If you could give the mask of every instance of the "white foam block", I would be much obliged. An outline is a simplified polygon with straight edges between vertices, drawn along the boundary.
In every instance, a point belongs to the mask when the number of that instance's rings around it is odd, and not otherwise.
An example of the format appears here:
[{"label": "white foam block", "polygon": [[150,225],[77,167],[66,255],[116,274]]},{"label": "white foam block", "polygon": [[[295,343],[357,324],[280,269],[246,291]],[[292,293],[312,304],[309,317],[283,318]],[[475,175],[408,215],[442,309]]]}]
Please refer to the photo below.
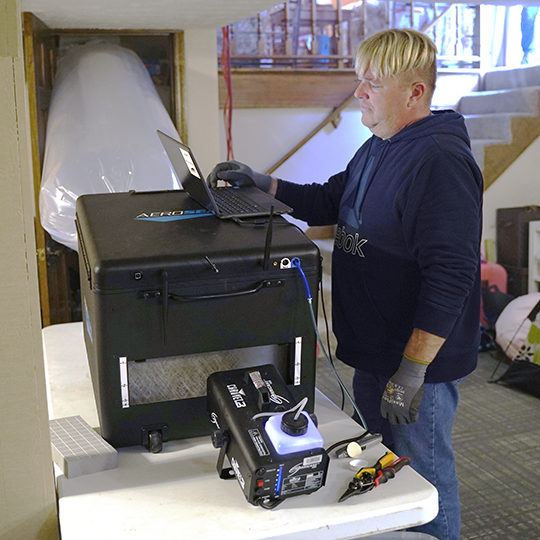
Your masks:
[{"label": "white foam block", "polygon": [[79,416],[50,420],[50,431],[53,459],[55,463],[62,471],[67,478],[71,478],[115,468],[117,464],[117,451],[101,437]]}]

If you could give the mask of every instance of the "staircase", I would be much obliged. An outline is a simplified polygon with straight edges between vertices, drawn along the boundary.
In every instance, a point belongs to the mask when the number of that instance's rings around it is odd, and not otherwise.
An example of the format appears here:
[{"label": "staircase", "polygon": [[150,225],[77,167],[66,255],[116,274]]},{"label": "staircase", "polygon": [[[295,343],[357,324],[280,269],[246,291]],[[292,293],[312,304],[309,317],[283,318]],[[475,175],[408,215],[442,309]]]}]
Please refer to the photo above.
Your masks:
[{"label": "staircase", "polygon": [[540,111],[539,107],[540,79],[540,66],[532,66],[488,72],[483,76],[482,90],[462,97],[457,108],[464,116],[471,140],[473,153],[484,174],[485,188],[489,187],[497,178],[540,134]]}]

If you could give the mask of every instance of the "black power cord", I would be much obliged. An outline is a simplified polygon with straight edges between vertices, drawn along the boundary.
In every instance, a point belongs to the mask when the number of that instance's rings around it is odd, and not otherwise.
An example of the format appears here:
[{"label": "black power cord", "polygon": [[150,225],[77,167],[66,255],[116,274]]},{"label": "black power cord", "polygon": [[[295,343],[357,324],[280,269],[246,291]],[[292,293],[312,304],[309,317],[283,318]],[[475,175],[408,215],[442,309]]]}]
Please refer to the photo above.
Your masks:
[{"label": "black power cord", "polygon": [[[323,317],[325,325],[326,335],[326,341],[328,354],[329,358],[334,366],[334,360],[331,353],[330,334],[328,320],[324,298],[323,281],[321,278],[320,282],[321,304],[323,313]],[[339,386],[341,393],[341,410],[344,410],[345,404],[345,394],[342,387]]]},{"label": "black power cord", "polygon": [[318,342],[327,361],[342,390],[349,400],[352,405],[354,410],[358,416],[359,422],[366,431],[368,430],[366,422],[356,403],[349,392],[336,370],[334,365],[327,352],[319,332],[316,319],[314,313],[312,302],[312,296],[306,276],[301,266],[301,260],[297,257],[291,258],[291,265],[298,269],[303,280],[306,290],[308,304],[313,326],[317,337]]}]

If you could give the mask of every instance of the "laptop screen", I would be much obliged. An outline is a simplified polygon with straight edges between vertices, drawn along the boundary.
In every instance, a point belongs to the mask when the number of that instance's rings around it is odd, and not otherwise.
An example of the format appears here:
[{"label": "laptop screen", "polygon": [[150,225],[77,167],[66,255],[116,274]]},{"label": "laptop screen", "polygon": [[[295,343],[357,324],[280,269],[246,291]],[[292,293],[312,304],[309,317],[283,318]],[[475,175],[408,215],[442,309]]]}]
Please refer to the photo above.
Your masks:
[{"label": "laptop screen", "polygon": [[189,148],[180,142],[158,131],[158,135],[160,138],[177,176],[183,187],[189,194],[194,199],[200,204],[209,210],[214,211],[215,209],[209,194],[209,189],[195,160]]}]

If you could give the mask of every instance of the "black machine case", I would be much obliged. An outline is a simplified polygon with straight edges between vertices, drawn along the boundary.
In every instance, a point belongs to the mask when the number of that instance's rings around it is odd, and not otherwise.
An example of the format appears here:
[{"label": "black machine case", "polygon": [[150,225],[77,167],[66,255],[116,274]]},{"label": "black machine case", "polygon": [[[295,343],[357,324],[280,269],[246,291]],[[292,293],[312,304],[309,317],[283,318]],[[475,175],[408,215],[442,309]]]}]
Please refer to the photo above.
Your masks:
[{"label": "black machine case", "polygon": [[79,197],[76,209],[85,343],[101,427],[101,435],[114,446],[148,445],[148,434],[158,432],[163,441],[193,437],[211,433],[211,426],[206,413],[206,380],[211,373],[265,364],[275,366],[295,396],[309,398],[308,411],[313,409],[315,378],[316,336],[312,325],[304,283],[298,270],[289,263],[294,256],[299,258],[311,290],[316,297],[321,269],[319,249],[297,228],[280,217],[274,217],[269,232],[268,219],[240,224],[210,215],[182,191],[93,194]]}]

